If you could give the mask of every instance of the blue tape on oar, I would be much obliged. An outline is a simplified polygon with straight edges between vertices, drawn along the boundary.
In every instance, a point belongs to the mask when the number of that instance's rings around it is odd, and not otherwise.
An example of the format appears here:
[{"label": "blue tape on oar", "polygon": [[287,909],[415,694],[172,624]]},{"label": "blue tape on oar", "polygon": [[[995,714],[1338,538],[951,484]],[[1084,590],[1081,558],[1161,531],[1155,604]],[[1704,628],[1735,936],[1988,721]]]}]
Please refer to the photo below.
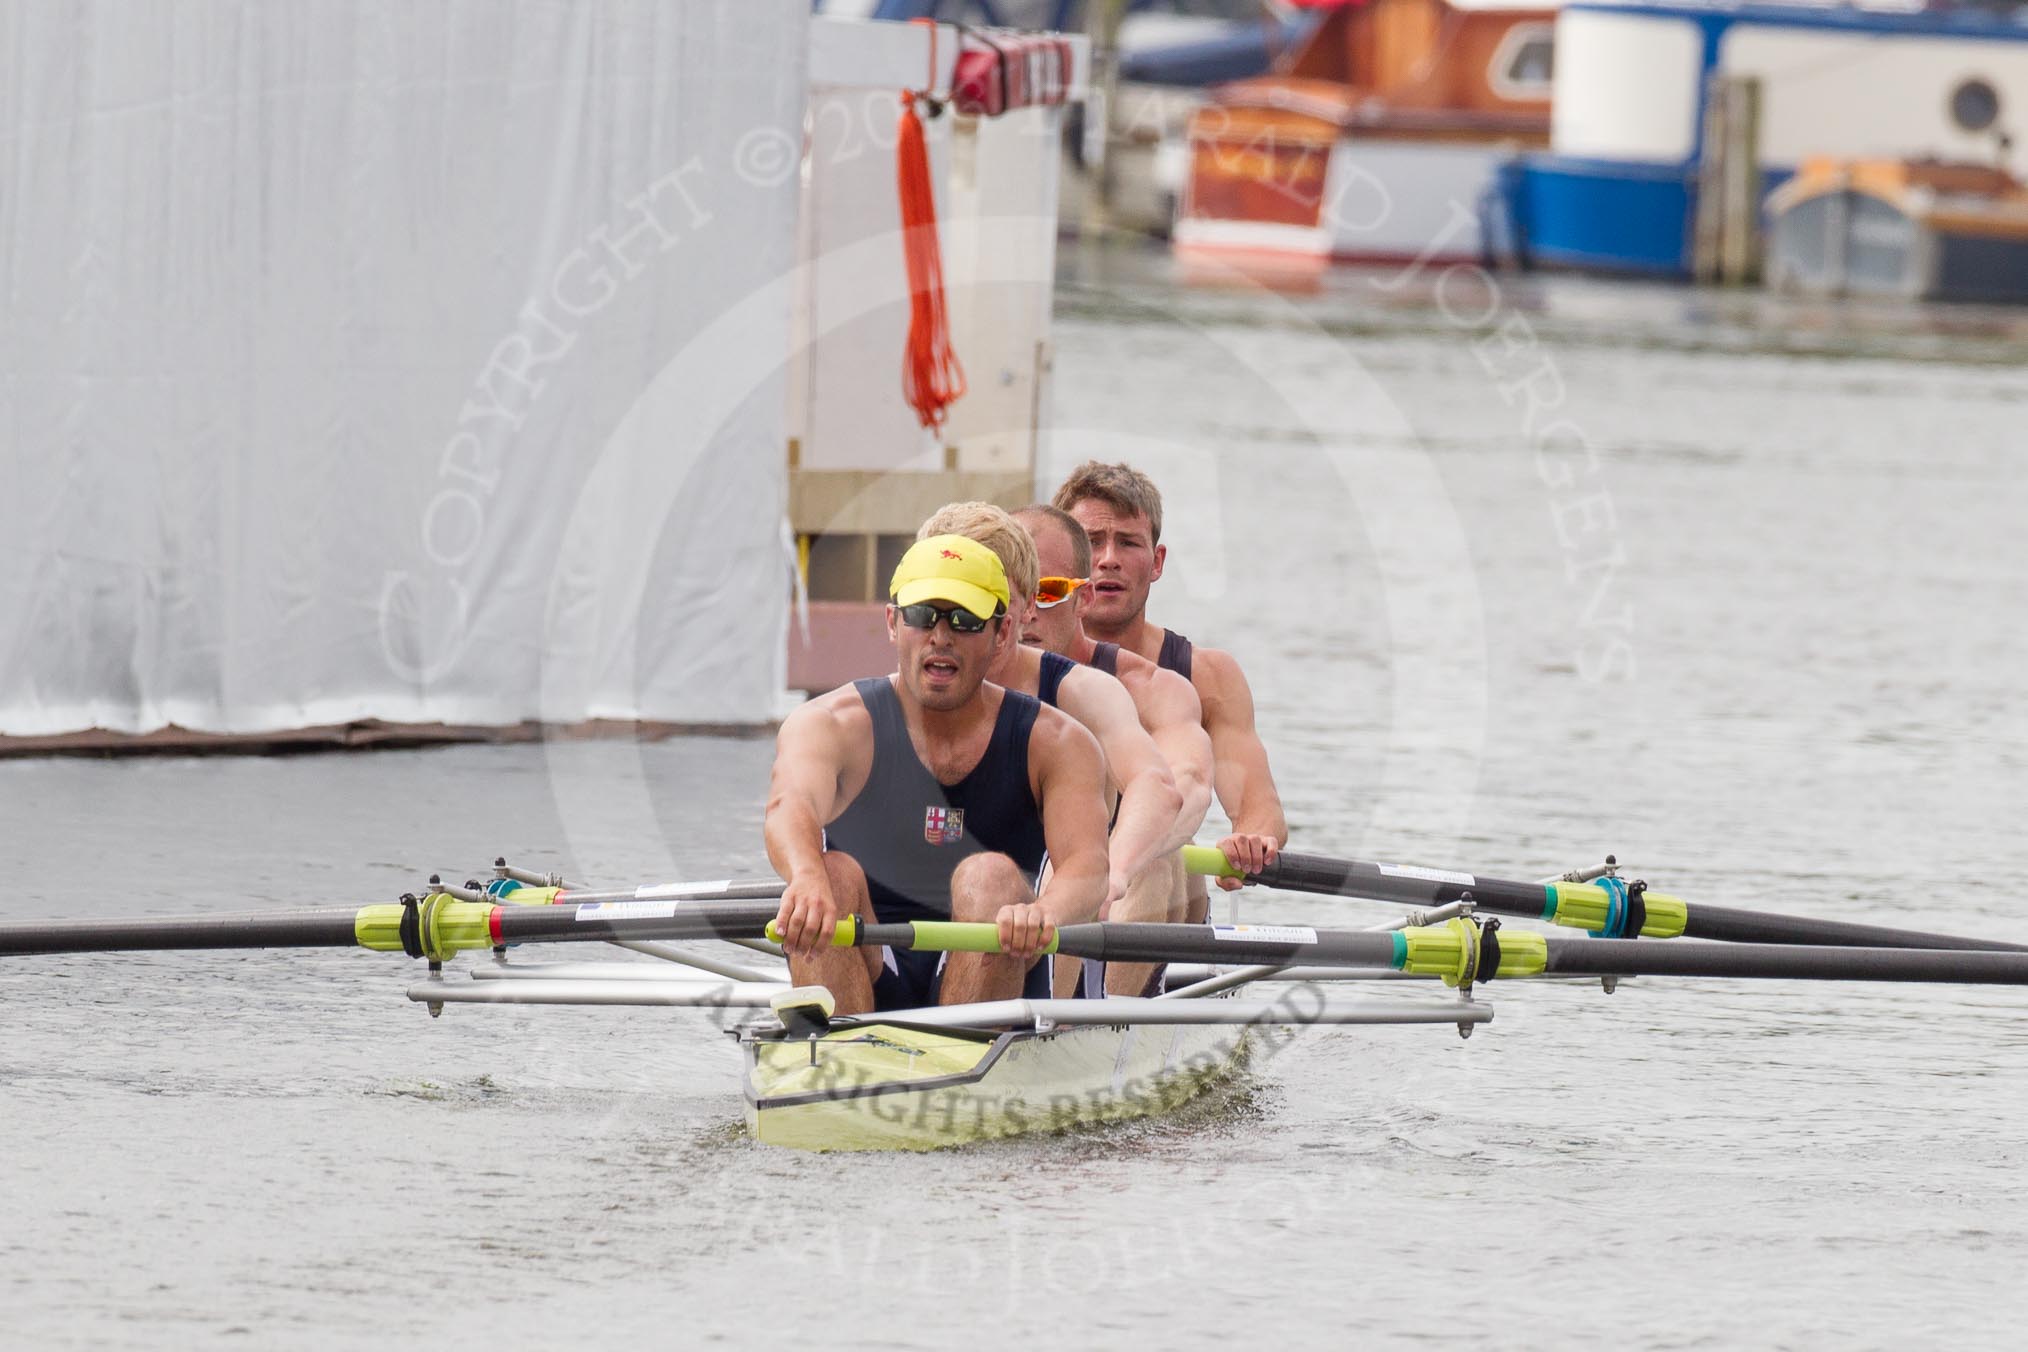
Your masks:
[{"label": "blue tape on oar", "polygon": [[1601,876],[1593,882],[1607,893],[1609,902],[1607,914],[1603,926],[1593,937],[1604,938],[1623,938],[1628,913],[1627,900],[1628,889],[1624,881],[1614,876]]},{"label": "blue tape on oar", "polygon": [[522,887],[523,883],[511,878],[497,878],[488,882],[484,890],[486,895],[496,899],[503,898]]}]

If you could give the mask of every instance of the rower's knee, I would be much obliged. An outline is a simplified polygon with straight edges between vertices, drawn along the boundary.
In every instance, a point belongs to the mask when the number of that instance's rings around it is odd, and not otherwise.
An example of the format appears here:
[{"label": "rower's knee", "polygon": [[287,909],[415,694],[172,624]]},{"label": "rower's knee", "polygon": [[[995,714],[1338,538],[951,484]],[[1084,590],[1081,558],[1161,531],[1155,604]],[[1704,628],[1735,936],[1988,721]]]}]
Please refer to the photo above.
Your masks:
[{"label": "rower's knee", "polygon": [[[884,950],[870,947],[856,950],[821,948],[815,954],[789,957],[791,979],[798,984],[831,984],[834,995],[840,999],[839,1013],[868,1013],[872,1008],[870,986],[862,993],[838,986],[840,965],[854,963],[863,967],[868,983],[877,980]],[[846,913],[856,913],[869,922],[875,920],[865,873],[853,856],[836,850],[823,853],[822,859],[833,899]]]},{"label": "rower's knee", "polygon": [[822,857],[833,898],[848,909],[864,910],[863,901],[869,895],[867,882],[863,869],[849,854],[834,850],[825,852]]},{"label": "rower's knee", "polygon": [[1186,876],[1180,852],[1170,857],[1158,860],[1145,869],[1132,881],[1123,897],[1113,905],[1109,916],[1113,920],[1158,923],[1182,921],[1186,913]]},{"label": "rower's knee", "polygon": [[952,919],[978,922],[994,920],[1002,907],[1033,899],[1035,895],[1018,865],[1003,853],[987,852],[966,857],[953,873],[951,884]]}]

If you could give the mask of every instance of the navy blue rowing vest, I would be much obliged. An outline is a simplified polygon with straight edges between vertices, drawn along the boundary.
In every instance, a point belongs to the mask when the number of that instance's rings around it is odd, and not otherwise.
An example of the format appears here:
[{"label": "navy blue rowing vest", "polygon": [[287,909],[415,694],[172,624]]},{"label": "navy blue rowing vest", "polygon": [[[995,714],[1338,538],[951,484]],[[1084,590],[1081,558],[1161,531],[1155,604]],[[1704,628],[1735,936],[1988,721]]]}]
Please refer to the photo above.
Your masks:
[{"label": "navy blue rowing vest", "polygon": [[1191,679],[1193,646],[1189,640],[1180,634],[1165,629],[1163,641],[1157,659],[1157,665],[1176,672],[1187,680]]},{"label": "navy blue rowing vest", "polygon": [[976,766],[956,784],[941,785],[914,750],[898,697],[887,677],[875,677],[853,683],[873,723],[873,759],[866,784],[843,812],[825,828],[825,848],[849,854],[865,873],[876,918],[885,923],[950,917],[949,883],[958,864],[975,853],[994,851],[1009,855],[1033,885],[1039,875],[1046,851],[1042,820],[1029,783],[1027,741],[1041,706],[1035,698],[1005,690],[988,747]]},{"label": "navy blue rowing vest", "polygon": [[1041,656],[1037,697],[1043,703],[1054,707],[1058,705],[1057,695],[1062,681],[1077,665],[1073,660],[1051,651],[1042,651]]},{"label": "navy blue rowing vest", "polygon": [[1117,659],[1120,645],[1108,642],[1096,642],[1094,652],[1089,663],[1093,668],[1117,677]]}]

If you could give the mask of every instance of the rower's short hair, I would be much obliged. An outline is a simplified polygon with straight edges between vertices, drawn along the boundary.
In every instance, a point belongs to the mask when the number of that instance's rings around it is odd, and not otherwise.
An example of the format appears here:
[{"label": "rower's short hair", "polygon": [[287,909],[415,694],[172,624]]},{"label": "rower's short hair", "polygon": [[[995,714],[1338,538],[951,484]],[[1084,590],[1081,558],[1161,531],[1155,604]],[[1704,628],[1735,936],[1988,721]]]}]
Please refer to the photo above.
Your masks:
[{"label": "rower's short hair", "polygon": [[918,532],[918,540],[941,534],[962,535],[988,547],[999,557],[1012,589],[1032,599],[1038,586],[1039,562],[1033,542],[1025,529],[1004,509],[990,502],[971,501],[945,505],[924,522]]},{"label": "rower's short hair", "polygon": [[1064,510],[1048,504],[1035,503],[1014,512],[1014,519],[1030,526],[1029,517],[1039,517],[1054,524],[1065,532],[1073,550],[1073,562],[1077,577],[1090,577],[1092,555],[1089,536],[1077,519]]},{"label": "rower's short hair", "polygon": [[1090,460],[1075,468],[1051,499],[1055,507],[1069,513],[1081,500],[1096,499],[1121,512],[1144,516],[1151,525],[1151,543],[1159,543],[1162,526],[1162,501],[1160,492],[1148,476],[1124,463],[1111,464]]}]

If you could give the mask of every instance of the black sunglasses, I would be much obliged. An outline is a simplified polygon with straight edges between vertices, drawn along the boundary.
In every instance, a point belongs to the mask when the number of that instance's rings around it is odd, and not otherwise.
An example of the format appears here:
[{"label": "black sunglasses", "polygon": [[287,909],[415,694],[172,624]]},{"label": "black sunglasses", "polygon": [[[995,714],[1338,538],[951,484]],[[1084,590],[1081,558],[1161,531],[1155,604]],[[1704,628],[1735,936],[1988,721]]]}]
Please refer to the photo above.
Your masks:
[{"label": "black sunglasses", "polygon": [[984,631],[990,622],[961,607],[945,609],[926,602],[897,607],[897,612],[902,622],[909,627],[925,631],[934,629],[939,619],[947,620],[952,631],[958,634],[976,634]]}]

